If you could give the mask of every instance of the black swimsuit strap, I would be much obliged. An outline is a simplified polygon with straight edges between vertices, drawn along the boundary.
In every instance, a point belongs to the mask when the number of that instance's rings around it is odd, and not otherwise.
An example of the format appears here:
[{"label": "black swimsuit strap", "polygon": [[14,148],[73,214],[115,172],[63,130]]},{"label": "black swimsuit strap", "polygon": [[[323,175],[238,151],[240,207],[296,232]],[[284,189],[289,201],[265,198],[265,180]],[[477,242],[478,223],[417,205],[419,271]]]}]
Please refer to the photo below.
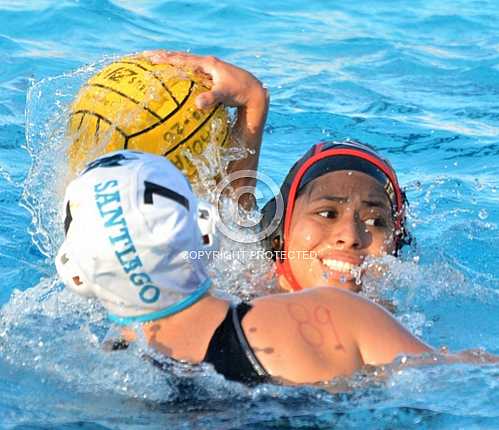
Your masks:
[{"label": "black swimsuit strap", "polygon": [[272,379],[261,365],[248,343],[241,326],[241,320],[252,307],[244,302],[235,307],[230,307],[224,319],[214,332],[203,361],[212,364],[217,372],[223,375],[228,379],[244,383],[250,385],[261,383],[270,382]]},{"label": "black swimsuit strap", "polygon": [[242,349],[255,371],[259,376],[265,377],[269,376],[267,372],[261,364],[248,342],[241,325],[243,319],[246,314],[252,307],[252,306],[245,302],[241,302],[235,307],[231,307],[232,317],[232,322],[238,339]]}]

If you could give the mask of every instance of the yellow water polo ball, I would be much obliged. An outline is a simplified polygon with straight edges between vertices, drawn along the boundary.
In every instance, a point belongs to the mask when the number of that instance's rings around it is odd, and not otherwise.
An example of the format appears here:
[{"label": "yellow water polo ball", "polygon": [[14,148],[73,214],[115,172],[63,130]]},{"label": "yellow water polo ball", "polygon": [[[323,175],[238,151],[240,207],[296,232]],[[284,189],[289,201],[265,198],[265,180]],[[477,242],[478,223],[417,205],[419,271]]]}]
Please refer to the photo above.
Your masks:
[{"label": "yellow water polo ball", "polygon": [[70,172],[80,172],[86,163],[105,153],[121,149],[139,150],[165,156],[187,175],[191,180],[196,178],[196,169],[191,160],[191,156],[199,156],[210,143],[224,147],[228,143],[230,128],[227,111],[223,105],[218,105],[208,110],[201,110],[195,107],[196,96],[210,89],[211,81],[207,76],[178,68],[167,64],[153,64],[143,57],[135,56],[121,58],[104,68],[85,83],[77,95],[71,107],[68,128],[70,143],[68,152]]}]

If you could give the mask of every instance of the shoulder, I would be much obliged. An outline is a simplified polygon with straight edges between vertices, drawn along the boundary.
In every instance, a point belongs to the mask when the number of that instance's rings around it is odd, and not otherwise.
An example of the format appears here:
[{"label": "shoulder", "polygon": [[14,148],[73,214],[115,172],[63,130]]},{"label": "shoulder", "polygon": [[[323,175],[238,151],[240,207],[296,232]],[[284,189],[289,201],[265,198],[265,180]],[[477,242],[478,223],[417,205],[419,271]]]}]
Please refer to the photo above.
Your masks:
[{"label": "shoulder", "polygon": [[324,295],[319,291],[308,291],[301,293],[282,294],[257,299],[252,302],[253,307],[243,320],[243,328],[250,344],[266,369],[273,375],[280,375],[293,382],[310,382],[330,379],[335,376],[350,374],[363,364],[345,312],[339,312],[332,297],[343,297],[343,294]]},{"label": "shoulder", "polygon": [[303,291],[262,297],[254,300],[251,304],[255,307],[269,309],[273,308],[286,307],[292,304],[300,303],[306,306],[323,305],[344,309],[347,314],[354,312],[366,312],[384,315],[389,315],[387,311],[380,306],[356,293],[341,288],[323,287],[304,289]]},{"label": "shoulder", "polygon": [[305,319],[307,315],[328,310],[335,313],[339,317],[350,317],[354,314],[368,311],[385,314],[385,312],[382,308],[354,293],[342,289],[327,287],[318,287],[297,292],[261,297],[251,301],[252,309],[248,319],[268,321],[274,325],[282,325],[287,324],[289,319],[294,320],[300,320]]}]

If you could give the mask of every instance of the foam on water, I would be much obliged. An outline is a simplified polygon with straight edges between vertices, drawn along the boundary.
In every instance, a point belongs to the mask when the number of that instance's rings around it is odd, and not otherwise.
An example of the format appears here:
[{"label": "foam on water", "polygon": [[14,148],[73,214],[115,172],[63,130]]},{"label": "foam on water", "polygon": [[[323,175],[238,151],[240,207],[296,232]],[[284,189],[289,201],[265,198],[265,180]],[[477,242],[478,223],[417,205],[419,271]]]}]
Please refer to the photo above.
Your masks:
[{"label": "foam on water", "polygon": [[28,91],[26,109],[26,148],[32,160],[32,164],[24,185],[22,200],[23,205],[30,211],[32,218],[30,233],[34,242],[45,256],[50,258],[54,257],[61,242],[61,219],[59,215],[60,206],[68,180],[67,161],[67,150],[69,142],[66,135],[69,107],[81,85],[103,65],[110,60],[104,60],[99,64],[93,64],[80,69],[74,72],[55,77],[47,78],[33,84]]}]

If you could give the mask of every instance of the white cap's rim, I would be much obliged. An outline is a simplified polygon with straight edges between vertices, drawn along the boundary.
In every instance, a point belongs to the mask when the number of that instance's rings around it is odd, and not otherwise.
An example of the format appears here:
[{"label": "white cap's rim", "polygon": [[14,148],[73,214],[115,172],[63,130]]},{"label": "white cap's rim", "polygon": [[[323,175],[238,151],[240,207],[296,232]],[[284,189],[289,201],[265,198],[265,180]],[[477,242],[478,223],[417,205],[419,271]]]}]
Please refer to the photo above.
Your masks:
[{"label": "white cap's rim", "polygon": [[198,289],[188,296],[164,309],[143,315],[122,317],[109,313],[107,318],[111,321],[120,325],[129,325],[135,323],[142,323],[156,320],[167,317],[180,312],[184,310],[199,301],[208,291],[212,285],[212,279],[206,278]]}]

